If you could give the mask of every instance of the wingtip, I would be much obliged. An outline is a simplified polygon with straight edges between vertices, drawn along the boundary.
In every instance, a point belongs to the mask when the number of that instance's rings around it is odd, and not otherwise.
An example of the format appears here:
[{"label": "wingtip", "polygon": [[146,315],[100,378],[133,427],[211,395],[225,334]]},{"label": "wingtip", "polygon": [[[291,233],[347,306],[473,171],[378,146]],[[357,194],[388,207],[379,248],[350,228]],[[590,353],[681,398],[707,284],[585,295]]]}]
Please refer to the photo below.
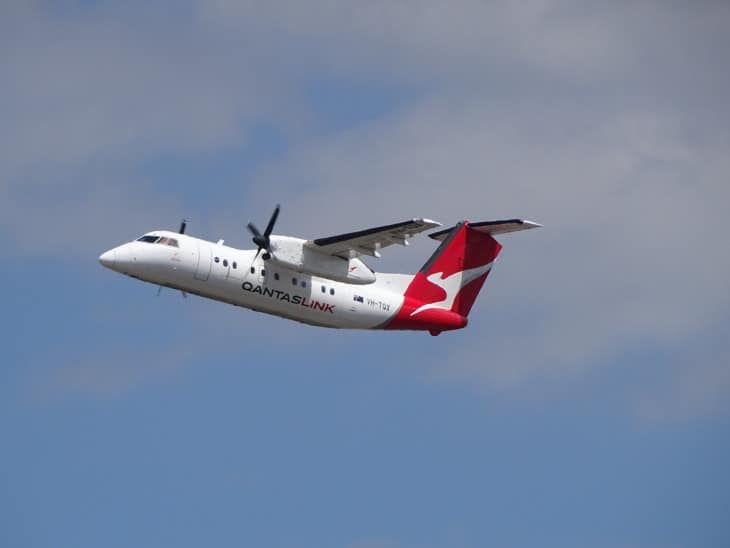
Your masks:
[{"label": "wingtip", "polygon": [[430,227],[437,227],[442,226],[442,223],[440,223],[431,219],[425,218],[413,218],[412,220],[413,222],[422,223],[428,225],[430,225]]},{"label": "wingtip", "polygon": [[525,227],[530,228],[539,228],[543,227],[543,225],[538,223],[527,220],[522,220],[522,224],[527,226]]}]

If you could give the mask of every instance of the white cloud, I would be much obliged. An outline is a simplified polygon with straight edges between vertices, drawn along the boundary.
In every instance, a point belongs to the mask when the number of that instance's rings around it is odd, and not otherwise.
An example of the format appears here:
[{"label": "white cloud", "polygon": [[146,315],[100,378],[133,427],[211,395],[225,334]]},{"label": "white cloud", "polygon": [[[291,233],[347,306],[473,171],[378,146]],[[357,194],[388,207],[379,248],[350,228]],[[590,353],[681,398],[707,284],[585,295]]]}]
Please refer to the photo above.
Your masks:
[{"label": "white cloud", "polygon": [[250,55],[228,49],[211,33],[178,15],[172,17],[158,13],[110,12],[103,9],[84,11],[72,16],[49,13],[38,6],[12,9],[4,18],[0,44],[4,52],[0,65],[0,77],[4,83],[0,98],[0,111],[3,122],[0,132],[0,223],[21,249],[52,250],[63,244],[66,252],[89,251],[92,245],[106,245],[120,235],[113,221],[124,218],[129,226],[142,226],[135,220],[152,220],[148,227],[179,219],[182,211],[174,195],[161,196],[150,182],[136,173],[136,168],[144,161],[171,152],[193,154],[247,142],[252,125],[263,119],[273,124],[287,116],[287,88],[265,73]]},{"label": "white cloud", "polygon": [[[325,0],[306,3],[288,1],[260,3],[215,0],[200,2],[200,11],[212,24],[255,32],[261,28],[274,29],[282,38],[314,43],[325,51],[326,61],[339,66],[355,59],[360,66],[368,66],[371,59],[404,67],[411,74],[438,66],[439,70],[459,74],[492,64],[525,63],[534,67],[572,71],[576,68],[599,72],[632,62],[626,27],[620,24],[620,17],[625,10],[576,9],[564,2],[533,1],[516,4],[512,2],[483,2],[471,0],[447,4],[437,1],[344,3]],[[327,49],[327,45],[337,43],[347,47]]]},{"label": "white cloud", "polygon": [[[729,13],[728,6],[714,3],[668,5],[662,2],[634,2],[579,4],[562,0],[534,0],[526,2],[464,0],[448,3],[438,1],[345,3],[322,0],[304,3],[288,0],[267,2],[219,0],[202,0],[197,4],[200,16],[214,27],[244,36],[253,35],[267,50],[282,56],[277,61],[287,66],[303,61],[308,65],[330,66],[340,71],[386,71],[397,78],[427,79],[433,86],[461,88],[465,83],[486,82],[500,86],[493,76],[510,78],[554,74],[584,81],[640,77],[646,69],[665,74],[703,53],[713,40],[725,40],[722,21],[726,21]],[[261,39],[269,33],[277,37],[273,42]],[[293,59],[289,50],[293,44],[297,49]]]},{"label": "white cloud", "polygon": [[154,14],[148,19],[133,16],[140,14],[92,12],[76,18],[52,17],[40,10],[20,15],[2,39],[6,53],[1,67],[3,80],[8,83],[3,92],[3,105],[6,110],[2,140],[3,170],[35,169],[45,164],[80,165],[99,155],[112,159],[127,159],[167,150],[208,148],[239,142],[246,134],[241,122],[275,115],[274,98],[277,94],[269,79],[262,81],[250,56],[238,54],[235,59],[209,34],[177,17],[161,33],[159,25],[166,21]]}]

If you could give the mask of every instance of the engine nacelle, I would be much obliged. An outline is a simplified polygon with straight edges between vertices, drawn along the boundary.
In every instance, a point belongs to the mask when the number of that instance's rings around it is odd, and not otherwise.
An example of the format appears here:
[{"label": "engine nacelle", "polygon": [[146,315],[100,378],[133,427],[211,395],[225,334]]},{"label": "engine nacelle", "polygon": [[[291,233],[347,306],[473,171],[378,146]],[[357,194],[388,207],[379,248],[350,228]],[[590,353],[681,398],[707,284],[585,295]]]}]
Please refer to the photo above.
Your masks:
[{"label": "engine nacelle", "polygon": [[278,236],[272,235],[270,239],[272,252],[272,261],[286,268],[299,272],[353,284],[367,284],[375,282],[375,274],[358,258],[347,259],[323,253],[305,245],[306,240],[285,236]]}]

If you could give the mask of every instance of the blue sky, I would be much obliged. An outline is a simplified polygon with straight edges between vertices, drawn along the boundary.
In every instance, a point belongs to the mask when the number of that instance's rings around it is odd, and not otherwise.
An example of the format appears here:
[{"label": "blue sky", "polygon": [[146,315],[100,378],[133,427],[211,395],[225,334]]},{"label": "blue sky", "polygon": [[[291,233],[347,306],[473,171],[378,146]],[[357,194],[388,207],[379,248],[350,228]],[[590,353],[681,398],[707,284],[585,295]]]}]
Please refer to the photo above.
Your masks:
[{"label": "blue sky", "polygon": [[[342,548],[422,548],[498,546],[694,547],[730,545],[730,343],[730,255],[724,228],[730,194],[730,76],[726,68],[730,11],[724,4],[513,2],[241,2],[204,0],[181,3],[9,2],[0,7],[0,241],[3,247],[3,366],[0,370],[0,546],[308,546]],[[263,225],[275,203],[283,204],[277,232],[314,238],[423,215],[445,223],[519,216],[546,224],[543,230],[503,236],[504,250],[464,330],[435,337],[414,333],[349,332],[318,329],[164,290],[116,275],[97,264],[100,252],[154,228],[174,228],[185,216],[194,235],[247,247],[247,221]],[[379,270],[415,271],[434,248],[424,237],[369,264]]]}]

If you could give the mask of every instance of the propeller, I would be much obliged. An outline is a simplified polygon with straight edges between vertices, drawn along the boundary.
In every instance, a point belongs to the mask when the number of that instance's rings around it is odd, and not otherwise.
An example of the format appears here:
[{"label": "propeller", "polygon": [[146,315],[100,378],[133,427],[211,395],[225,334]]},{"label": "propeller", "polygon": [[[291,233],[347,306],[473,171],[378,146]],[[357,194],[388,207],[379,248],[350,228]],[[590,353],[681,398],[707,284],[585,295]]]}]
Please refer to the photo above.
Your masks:
[{"label": "propeller", "polygon": [[258,247],[254,260],[254,262],[262,250],[267,250],[262,257],[264,260],[268,260],[271,256],[271,246],[270,237],[279,214],[280,209],[280,205],[277,204],[263,233],[261,233],[253,222],[249,222],[247,226],[253,237],[253,243]]}]

